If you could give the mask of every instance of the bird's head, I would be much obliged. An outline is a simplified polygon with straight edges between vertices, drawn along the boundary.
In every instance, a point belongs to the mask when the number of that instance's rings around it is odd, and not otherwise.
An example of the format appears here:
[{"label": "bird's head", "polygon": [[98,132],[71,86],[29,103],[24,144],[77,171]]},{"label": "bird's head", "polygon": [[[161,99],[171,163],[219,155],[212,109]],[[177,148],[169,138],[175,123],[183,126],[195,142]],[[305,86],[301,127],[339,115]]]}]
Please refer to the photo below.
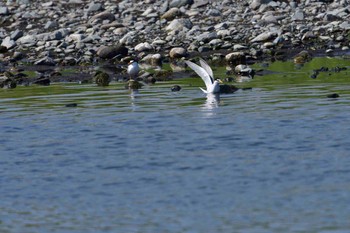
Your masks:
[{"label": "bird's head", "polygon": [[128,64],[138,63],[137,62],[137,60],[135,59],[131,59]]},{"label": "bird's head", "polygon": [[223,84],[222,80],[220,79],[218,79],[214,80],[221,84]]}]

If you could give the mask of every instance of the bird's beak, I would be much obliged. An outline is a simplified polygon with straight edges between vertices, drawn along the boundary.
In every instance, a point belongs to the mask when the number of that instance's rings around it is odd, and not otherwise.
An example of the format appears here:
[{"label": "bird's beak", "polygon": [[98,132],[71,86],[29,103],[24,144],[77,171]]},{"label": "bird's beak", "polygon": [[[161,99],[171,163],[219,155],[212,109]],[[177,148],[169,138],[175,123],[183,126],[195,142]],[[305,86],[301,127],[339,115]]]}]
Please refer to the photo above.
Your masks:
[{"label": "bird's beak", "polygon": [[221,84],[222,84],[224,83],[220,80],[222,79],[217,79],[217,81]]}]

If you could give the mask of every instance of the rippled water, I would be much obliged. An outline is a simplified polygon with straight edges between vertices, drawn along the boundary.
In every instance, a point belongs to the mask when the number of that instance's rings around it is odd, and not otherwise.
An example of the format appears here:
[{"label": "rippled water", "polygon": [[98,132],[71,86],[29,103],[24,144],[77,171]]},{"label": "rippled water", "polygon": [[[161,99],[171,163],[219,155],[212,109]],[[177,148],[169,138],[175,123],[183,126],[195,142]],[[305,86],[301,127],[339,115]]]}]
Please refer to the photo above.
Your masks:
[{"label": "rippled water", "polygon": [[[57,84],[47,87],[22,87],[12,90],[0,90],[0,146],[1,150],[0,171],[0,232],[119,232],[123,233],[186,232],[222,232],[259,233],[272,232],[339,233],[349,232],[350,226],[350,156],[350,90],[348,73],[326,74],[315,80],[308,78],[308,71],[293,68],[287,72],[256,77],[250,84],[253,88],[217,98],[212,96],[206,97],[197,87],[183,84],[183,89],[176,93],[170,92],[171,83],[162,83],[144,88],[138,93],[131,93],[116,83],[107,88],[98,88],[92,85],[79,85]],[[328,99],[326,95],[335,92],[341,94],[339,99]],[[76,108],[64,107],[69,103],[78,103]]]}]

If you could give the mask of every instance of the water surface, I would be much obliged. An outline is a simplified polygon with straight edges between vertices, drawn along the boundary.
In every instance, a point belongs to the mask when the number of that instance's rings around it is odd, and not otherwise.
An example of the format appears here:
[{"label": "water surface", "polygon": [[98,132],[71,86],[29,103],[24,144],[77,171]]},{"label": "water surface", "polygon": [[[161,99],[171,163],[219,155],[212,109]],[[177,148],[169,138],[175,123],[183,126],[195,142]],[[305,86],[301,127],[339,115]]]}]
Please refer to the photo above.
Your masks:
[{"label": "water surface", "polygon": [[[350,126],[350,91],[348,70],[337,73],[323,73],[316,79],[309,78],[311,70],[323,66],[349,65],[349,60],[320,58],[299,68],[290,62],[275,62],[267,67],[275,73],[257,77],[249,83],[236,84],[251,89],[217,97],[203,95],[197,87],[201,82],[193,78],[148,86],[136,93],[123,89],[122,84],[115,83],[104,89],[93,85],[55,84],[48,87],[19,87],[13,90],[0,90],[0,146],[1,150],[0,171],[0,232],[119,232],[123,233],[186,232],[224,232],[255,233],[273,232],[332,233],[349,232],[350,226],[350,169],[349,144]],[[184,88],[179,92],[171,93],[170,86],[177,82]],[[341,98],[334,99],[326,98],[329,93],[338,93]],[[76,108],[64,107],[70,103],[78,103]],[[215,74],[222,75],[223,69],[218,67]]]}]

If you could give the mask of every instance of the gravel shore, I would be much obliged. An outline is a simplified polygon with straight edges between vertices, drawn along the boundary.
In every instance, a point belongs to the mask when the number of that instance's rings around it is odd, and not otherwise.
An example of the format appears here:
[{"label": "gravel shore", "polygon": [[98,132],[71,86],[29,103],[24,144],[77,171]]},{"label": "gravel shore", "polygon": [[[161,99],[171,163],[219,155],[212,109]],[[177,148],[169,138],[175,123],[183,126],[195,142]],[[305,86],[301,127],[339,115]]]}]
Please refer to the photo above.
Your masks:
[{"label": "gravel shore", "polygon": [[0,62],[5,63],[19,61],[35,65],[78,65],[95,64],[102,60],[121,61],[129,57],[136,57],[141,61],[155,66],[163,60],[187,57],[192,54],[218,53],[229,62],[243,63],[246,58],[254,59],[288,53],[293,50],[317,50],[326,53],[349,50],[350,9],[348,0],[320,1],[280,1],[260,0],[244,1],[222,0],[154,0],[136,1],[132,0],[114,1],[57,0],[47,1],[21,0],[9,0],[0,2]]}]

